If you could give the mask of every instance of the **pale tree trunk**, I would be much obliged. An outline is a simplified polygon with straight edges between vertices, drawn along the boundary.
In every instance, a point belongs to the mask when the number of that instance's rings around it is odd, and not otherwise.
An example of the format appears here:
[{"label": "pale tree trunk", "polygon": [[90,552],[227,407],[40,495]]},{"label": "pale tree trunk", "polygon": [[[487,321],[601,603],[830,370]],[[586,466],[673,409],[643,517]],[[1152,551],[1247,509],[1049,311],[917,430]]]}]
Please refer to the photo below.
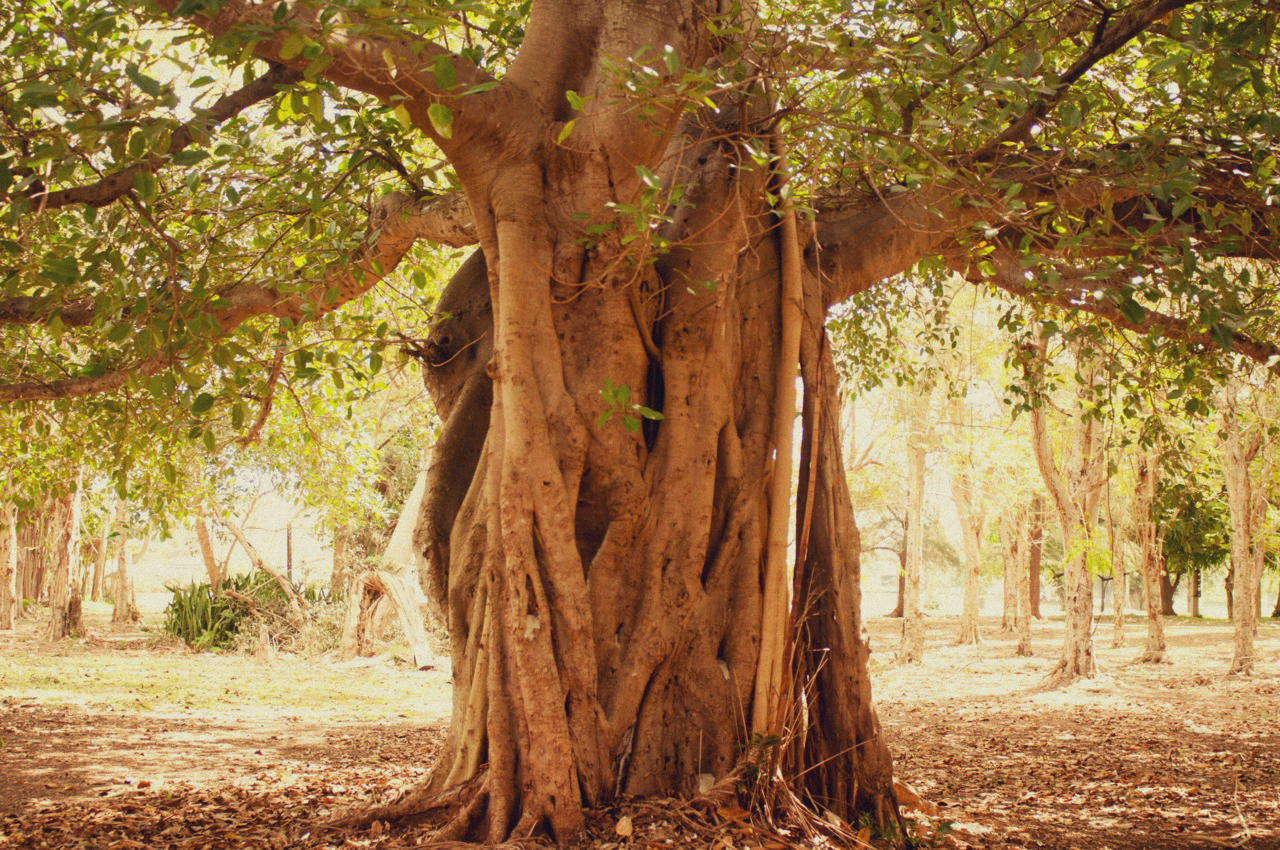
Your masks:
[{"label": "pale tree trunk", "polygon": [[978,644],[981,640],[979,625],[981,544],[986,518],[981,489],[977,482],[987,477],[977,472],[966,430],[964,400],[956,395],[951,400],[950,418],[954,441],[961,468],[952,472],[951,487],[960,527],[964,558],[964,595],[958,644]]},{"label": "pale tree trunk", "polygon": [[15,609],[19,602],[17,591],[17,514],[11,502],[6,499],[4,493],[0,493],[0,630],[11,630],[15,628]]},{"label": "pale tree trunk", "polygon": [[1033,654],[1031,638],[1031,597],[1030,564],[1032,553],[1032,538],[1033,528],[1030,510],[1025,507],[1018,509],[1016,525],[1016,589],[1017,601],[1015,621],[1015,631],[1017,635],[1015,655],[1021,657],[1029,657]]},{"label": "pale tree trunk", "polygon": [[1017,606],[1017,570],[1021,561],[1017,558],[1016,537],[1016,526],[1011,530],[1004,530],[1004,533],[1010,535],[1011,543],[1004,545],[1004,567],[1002,581],[1002,609],[1001,632],[1014,632],[1016,628]]},{"label": "pale tree trunk", "polygon": [[340,643],[338,653],[339,660],[348,660],[355,657],[372,655],[374,643],[378,637],[378,630],[375,626],[377,611],[381,604],[392,604],[410,649],[415,667],[420,670],[433,669],[437,663],[419,606],[410,585],[399,576],[384,570],[365,573],[355,581]]},{"label": "pale tree trunk", "polygon": [[51,544],[48,538],[49,521],[53,508],[52,497],[46,496],[29,509],[21,511],[18,518],[17,583],[18,617],[26,615],[25,601],[36,603],[42,601],[48,556],[51,551]]},{"label": "pale tree trunk", "polygon": [[1146,450],[1137,456],[1136,483],[1132,512],[1132,521],[1139,552],[1138,557],[1143,578],[1147,617],[1146,643],[1140,661],[1154,663],[1163,662],[1166,648],[1163,624],[1163,610],[1161,584],[1162,562],[1158,525],[1151,515],[1157,485],[1159,456],[1151,450]]},{"label": "pale tree trunk", "polygon": [[115,585],[113,592],[113,603],[112,624],[127,624],[135,622],[139,617],[134,597],[134,587],[130,576],[129,539],[129,530],[126,504],[124,499],[119,499],[116,505],[117,551]]},{"label": "pale tree trunk", "polygon": [[907,531],[903,619],[898,663],[915,663],[924,660],[925,628],[921,603],[921,583],[923,563],[923,501],[925,478],[927,427],[924,408],[928,396],[914,395],[909,399],[906,420],[908,431],[906,448],[907,462]]},{"label": "pale tree trunk", "polygon": [[338,599],[346,593],[347,581],[347,566],[346,561],[347,537],[345,528],[334,528],[332,542],[332,566],[329,587],[329,594],[331,599]]},{"label": "pale tree trunk", "polygon": [[966,474],[952,475],[952,488],[960,524],[964,555],[964,596],[958,644],[980,644],[979,620],[981,563],[981,541],[985,523],[984,510],[980,504],[974,504],[974,480]]},{"label": "pale tree trunk", "polygon": [[[1079,678],[1093,676],[1096,669],[1092,634],[1093,620],[1092,596],[1093,584],[1089,569],[1089,554],[1094,544],[1092,534],[1106,473],[1101,430],[1094,416],[1085,414],[1095,392],[1093,385],[1096,367],[1087,361],[1081,364],[1076,409],[1071,421],[1072,435],[1070,452],[1063,468],[1059,470],[1050,441],[1045,413],[1046,400],[1043,396],[1032,401],[1031,422],[1034,454],[1042,477],[1057,510],[1063,534],[1064,560],[1064,605],[1065,623],[1063,647],[1059,661],[1047,679],[1048,686],[1062,686]],[[1031,355],[1035,360],[1026,364],[1029,374],[1038,388],[1045,363],[1045,339],[1043,335],[1037,352]]]},{"label": "pale tree trunk", "polygon": [[1003,603],[1004,607],[1001,627],[1002,632],[1013,632],[1016,626],[1017,616],[1017,596],[1018,572],[1022,565],[1019,546],[1020,509],[1009,506],[1000,517],[998,527],[1003,565]]},{"label": "pale tree trunk", "polygon": [[202,501],[197,506],[193,525],[196,533],[198,544],[211,587],[215,593],[225,577],[218,563],[210,535],[208,509]]},{"label": "pale tree trunk", "polygon": [[45,634],[46,640],[55,641],[83,631],[82,612],[82,598],[76,576],[80,559],[81,494],[83,471],[78,468],[68,490],[56,496],[55,523],[56,534],[52,561],[53,565],[49,607],[51,618]]},{"label": "pale tree trunk", "polygon": [[1187,603],[1188,615],[1193,618],[1201,618],[1200,606],[1200,602],[1202,583],[1202,573],[1198,570],[1189,576],[1187,589],[1188,593]]},{"label": "pale tree trunk", "polygon": [[94,552],[94,558],[89,597],[93,602],[101,602],[104,597],[104,591],[103,584],[106,565],[109,555],[109,544],[114,525],[114,512],[109,510],[103,505],[102,528]]},{"label": "pale tree trunk", "polygon": [[1045,513],[1043,496],[1037,493],[1031,500],[1030,525],[1031,546],[1028,566],[1030,591],[1030,614],[1037,620],[1042,618],[1040,610],[1041,588],[1041,573],[1044,535]]},{"label": "pale tree trunk", "polygon": [[1109,480],[1106,486],[1106,508],[1111,562],[1113,578],[1113,628],[1112,647],[1122,647],[1125,643],[1125,619],[1127,600],[1127,585],[1128,581],[1127,566],[1123,551],[1124,537],[1124,530],[1117,527],[1112,501],[1112,488]]},{"label": "pale tree trunk", "polygon": [[266,574],[276,581],[289,602],[293,618],[300,618],[303,611],[309,606],[306,600],[299,594],[297,589],[283,572],[269,563],[247,537],[241,527],[220,511],[216,516],[217,520],[230,532],[250,560],[252,568]]},{"label": "pale tree trunk", "polygon": [[[1260,426],[1243,424],[1234,408],[1236,398],[1228,398],[1222,424],[1223,462],[1231,519],[1231,558],[1234,573],[1232,589],[1235,639],[1229,674],[1247,674],[1252,672],[1256,660],[1254,644],[1258,623],[1258,603],[1261,577],[1265,560],[1265,521],[1268,504],[1266,490],[1271,480],[1274,462],[1270,445],[1264,445],[1265,436]],[[1250,470],[1256,459],[1258,469]]]}]

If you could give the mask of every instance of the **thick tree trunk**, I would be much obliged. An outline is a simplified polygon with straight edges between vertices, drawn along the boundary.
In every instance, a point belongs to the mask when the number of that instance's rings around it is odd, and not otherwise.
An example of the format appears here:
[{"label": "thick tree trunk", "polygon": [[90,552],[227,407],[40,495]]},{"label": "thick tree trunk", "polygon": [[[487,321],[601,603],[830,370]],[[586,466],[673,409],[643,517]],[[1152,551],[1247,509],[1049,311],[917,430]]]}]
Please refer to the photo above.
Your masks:
[{"label": "thick tree trunk", "polygon": [[1030,657],[1033,653],[1031,639],[1030,575],[1029,562],[1032,551],[1031,537],[1032,529],[1030,513],[1025,507],[1017,511],[1015,536],[1016,562],[1015,570],[1017,602],[1015,620],[1015,631],[1017,635],[1015,655],[1021,657]]},{"label": "thick tree trunk", "polygon": [[37,603],[43,600],[47,560],[51,551],[49,537],[49,520],[52,509],[52,501],[47,495],[30,509],[19,512],[18,522],[17,579],[18,617],[24,616],[26,612],[25,602]]},{"label": "thick tree trunk", "polygon": [[1142,662],[1156,663],[1164,661],[1166,646],[1163,625],[1163,597],[1161,580],[1164,575],[1158,526],[1151,514],[1156,492],[1159,460],[1154,452],[1144,451],[1137,457],[1136,484],[1132,512],[1132,521],[1139,550],[1139,563],[1144,583],[1147,617],[1147,630],[1144,651],[1140,658]]},{"label": "thick tree trunk", "polygon": [[[734,169],[721,142],[692,146],[686,138],[672,168],[692,179],[691,205],[673,217],[682,231],[699,234],[697,247],[675,249],[642,274],[619,278],[580,249],[580,239],[539,232],[543,199],[511,186],[519,203],[480,223],[485,253],[502,257],[493,269],[478,255],[464,265],[440,300],[447,317],[431,332],[426,380],[444,420],[416,537],[426,565],[425,583],[449,617],[456,703],[450,737],[429,783],[370,816],[392,817],[436,808],[445,789],[471,782],[467,805],[454,809],[439,837],[475,836],[495,841],[543,826],[564,837],[581,827],[581,808],[621,793],[664,794],[696,790],[706,777],[727,778],[744,757],[766,776],[789,775],[801,797],[852,823],[863,813],[882,824],[895,820],[890,761],[871,708],[858,605],[857,545],[834,422],[835,371],[822,338],[821,310],[810,316],[804,340],[805,469],[799,490],[794,604],[781,624],[788,650],[778,705],[791,716],[808,713],[783,752],[771,742],[774,726],[745,728],[741,719],[754,716],[766,598],[766,530],[774,510],[766,494],[773,463],[777,383],[796,379],[778,368],[783,240],[770,210],[743,202],[757,196],[761,171]],[[634,403],[662,411],[663,420],[641,422]],[[817,283],[805,277],[806,303]]]},{"label": "thick tree trunk", "polygon": [[78,469],[67,490],[55,498],[54,520],[55,538],[52,559],[50,602],[50,621],[45,633],[46,640],[54,641],[83,632],[82,601],[79,584],[76,579],[80,557],[80,543],[82,470]]},{"label": "thick tree trunk", "polygon": [[1195,618],[1201,618],[1200,601],[1202,590],[1202,574],[1199,570],[1189,575],[1187,587],[1187,604],[1188,616]]},{"label": "thick tree trunk", "polygon": [[15,612],[19,598],[17,591],[17,514],[12,504],[4,498],[4,494],[0,494],[0,630],[11,630],[15,628],[16,617]]}]

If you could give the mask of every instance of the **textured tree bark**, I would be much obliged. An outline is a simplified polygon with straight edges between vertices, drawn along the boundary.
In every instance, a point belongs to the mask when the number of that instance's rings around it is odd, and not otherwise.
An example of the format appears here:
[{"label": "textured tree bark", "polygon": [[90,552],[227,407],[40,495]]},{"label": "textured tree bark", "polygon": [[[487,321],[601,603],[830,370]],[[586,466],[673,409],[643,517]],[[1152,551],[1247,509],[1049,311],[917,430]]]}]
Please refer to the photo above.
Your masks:
[{"label": "textured tree bark", "polygon": [[45,633],[46,640],[55,641],[83,631],[80,588],[75,579],[80,556],[81,494],[83,471],[78,469],[67,490],[54,499],[53,523],[55,532],[51,575],[52,579],[49,604],[50,620]]},{"label": "textured tree bark", "polygon": [[[889,757],[871,708],[858,600],[858,549],[833,416],[838,400],[821,324],[829,301],[819,280],[799,270],[798,235],[784,214],[782,163],[758,164],[771,106],[745,85],[713,110],[647,96],[642,110],[618,81],[617,59],[665,44],[687,69],[707,66],[715,52],[701,5],[670,1],[644,8],[608,0],[535,4],[521,49],[497,90],[453,101],[453,138],[439,140],[468,197],[480,250],[449,283],[439,305],[449,313],[426,340],[426,382],[444,422],[432,460],[418,534],[428,591],[449,618],[455,708],[449,737],[428,782],[386,807],[361,813],[360,818],[436,817],[438,841],[466,838],[497,842],[542,831],[565,841],[583,829],[583,809],[620,794],[653,795],[695,791],[707,775],[773,786],[783,778],[802,801],[844,819],[897,827]],[[787,491],[779,434],[791,434],[795,414],[778,401],[797,378],[794,358],[778,356],[803,296],[804,464],[797,516],[797,565],[791,587],[767,566],[767,528],[790,521],[793,511],[769,499],[770,484]],[[404,102],[425,133],[432,96]],[[624,204],[652,210],[637,228],[613,211]],[[568,127],[567,90],[592,103]],[[804,721],[785,739],[775,734],[779,714]],[[661,87],[676,84],[658,60],[648,78]],[[781,654],[761,657],[781,630]]]},{"label": "textured tree bark", "polygon": [[1202,575],[1200,571],[1196,571],[1189,576],[1187,587],[1187,604],[1188,616],[1195,618],[1201,618],[1200,602],[1202,583]]},{"label": "textured tree bark", "polygon": [[17,537],[18,541],[17,558],[17,617],[23,617],[26,612],[25,601],[38,602],[43,600],[48,557],[50,550],[48,541],[49,519],[52,509],[52,500],[46,496],[30,509],[19,512]]},{"label": "textured tree bark", "polygon": [[1163,613],[1161,579],[1163,575],[1159,527],[1150,514],[1156,493],[1159,458],[1154,452],[1146,450],[1137,457],[1136,486],[1133,504],[1133,524],[1139,549],[1139,562],[1143,577],[1147,612],[1147,629],[1144,650],[1139,661],[1158,664],[1164,660],[1166,645],[1163,627]]},{"label": "textured tree bark", "polygon": [[[770,175],[732,168],[733,150],[720,141],[691,145],[687,139],[671,166],[693,190],[672,217],[674,250],[656,260],[651,273],[617,277],[573,240],[546,233],[516,209],[478,226],[486,252],[502,262],[467,261],[440,300],[449,313],[428,339],[426,382],[443,415],[442,450],[433,457],[419,536],[427,569],[426,585],[448,613],[456,704],[450,738],[429,783],[369,816],[387,818],[442,810],[441,838],[467,836],[496,841],[543,826],[561,837],[581,827],[581,809],[619,793],[649,794],[696,790],[703,774],[724,779],[740,766],[789,777],[802,797],[853,823],[862,813],[883,824],[896,821],[889,757],[871,708],[858,605],[857,538],[842,469],[837,429],[821,411],[837,409],[834,379],[818,316],[806,312],[801,500],[793,603],[786,628],[786,711],[811,718],[785,746],[741,721],[753,715],[763,623],[766,528],[772,509],[767,493],[779,414],[773,403],[779,376],[783,239],[759,189]],[[606,383],[629,387],[628,401],[661,410],[663,420],[627,428],[628,409],[601,395]],[[462,806],[441,806],[460,785],[469,789]],[[804,277],[806,302],[818,298],[816,279]],[[697,245],[680,246],[679,233],[698,234]],[[563,263],[553,279],[531,274]],[[518,209],[541,209],[535,198]]]}]

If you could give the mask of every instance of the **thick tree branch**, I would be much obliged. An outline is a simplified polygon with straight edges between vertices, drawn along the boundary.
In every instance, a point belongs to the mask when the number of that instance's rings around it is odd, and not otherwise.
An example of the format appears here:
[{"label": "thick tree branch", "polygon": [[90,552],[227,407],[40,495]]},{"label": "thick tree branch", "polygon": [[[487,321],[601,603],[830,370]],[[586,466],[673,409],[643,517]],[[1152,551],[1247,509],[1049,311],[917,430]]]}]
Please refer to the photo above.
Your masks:
[{"label": "thick tree branch", "polygon": [[[318,319],[372,288],[394,269],[419,239],[460,248],[476,241],[465,200],[460,194],[417,201],[398,193],[381,198],[371,216],[371,234],[349,262],[335,268],[303,291],[283,294],[273,288],[245,284],[224,291],[208,314],[220,328],[218,336],[225,336],[244,321],[262,314],[301,322]],[[135,377],[147,377],[172,365],[183,356],[182,350],[155,355],[101,375],[0,385],[0,402],[55,399],[92,395],[119,389]],[[11,301],[0,305],[0,317],[17,312]],[[41,320],[46,321],[51,317],[47,312]]]},{"label": "thick tree branch", "polygon": [[168,149],[163,155],[153,155],[143,161],[109,174],[92,184],[47,192],[35,192],[29,195],[33,209],[50,210],[76,204],[100,207],[108,205],[121,197],[132,188],[134,177],[141,173],[156,172],[199,137],[250,107],[272,97],[282,88],[302,80],[302,72],[273,64],[267,72],[239,90],[222,96],[207,110],[201,110],[196,117],[173,132]]},{"label": "thick tree branch", "polygon": [[[995,204],[981,193],[981,188],[961,179],[909,193],[885,194],[874,200],[852,208],[819,210],[816,229],[804,252],[808,269],[823,281],[826,304],[830,306],[866,290],[885,279],[907,271],[924,257],[940,253],[960,234],[980,220],[1015,221],[1043,205],[1074,210],[1100,207],[1105,199],[1115,203],[1133,197],[1135,191],[1119,187],[1103,177],[1083,176],[1062,185],[1054,185],[1053,174],[1040,165],[1003,169],[997,180],[1010,183],[1019,182],[1024,186],[1015,197]],[[1016,210],[1010,200],[1021,202]]]}]

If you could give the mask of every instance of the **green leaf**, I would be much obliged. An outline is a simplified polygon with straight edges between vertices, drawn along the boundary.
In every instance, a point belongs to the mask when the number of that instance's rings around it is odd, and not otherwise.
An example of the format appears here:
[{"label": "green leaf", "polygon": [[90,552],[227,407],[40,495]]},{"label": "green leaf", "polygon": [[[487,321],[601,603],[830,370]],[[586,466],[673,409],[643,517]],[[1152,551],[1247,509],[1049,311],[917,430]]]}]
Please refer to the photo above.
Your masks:
[{"label": "green leaf", "polygon": [[437,82],[442,91],[448,92],[457,86],[457,74],[450,57],[442,55],[437,57],[433,65],[433,72]]},{"label": "green leaf", "polygon": [[200,393],[195,399],[192,404],[191,410],[194,415],[201,415],[208,412],[213,406],[214,402],[214,397],[208,393]]},{"label": "green leaf", "polygon": [[564,123],[564,124],[557,136],[556,143],[561,145],[568,137],[571,133],[577,120],[575,119]]},{"label": "green leaf", "polygon": [[41,276],[59,286],[71,286],[80,278],[80,272],[77,259],[73,256],[64,256],[60,257],[46,257],[41,267]]},{"label": "green leaf", "polygon": [[131,63],[126,66],[125,72],[129,79],[136,85],[146,94],[152,97],[157,97],[165,90],[160,82],[143,73],[136,64]]},{"label": "green leaf", "polygon": [[197,164],[210,157],[208,151],[197,149],[186,149],[180,151],[173,155],[172,160],[173,163],[180,166],[188,166]]},{"label": "green leaf", "polygon": [[433,128],[441,138],[448,139],[452,138],[452,126],[453,118],[451,110],[443,104],[433,102],[428,109],[428,117]]},{"label": "green leaf", "polygon": [[1044,58],[1042,53],[1037,50],[1031,49],[1022,53],[1019,70],[1022,77],[1031,77],[1043,64]]},{"label": "green leaf", "polygon": [[302,51],[306,44],[305,37],[300,33],[295,32],[290,34],[284,39],[279,52],[279,57],[283,60],[287,61],[297,57]]},{"label": "green leaf", "polygon": [[311,117],[318,123],[324,121],[324,97],[322,92],[316,88],[307,92],[305,96],[306,103]]}]

